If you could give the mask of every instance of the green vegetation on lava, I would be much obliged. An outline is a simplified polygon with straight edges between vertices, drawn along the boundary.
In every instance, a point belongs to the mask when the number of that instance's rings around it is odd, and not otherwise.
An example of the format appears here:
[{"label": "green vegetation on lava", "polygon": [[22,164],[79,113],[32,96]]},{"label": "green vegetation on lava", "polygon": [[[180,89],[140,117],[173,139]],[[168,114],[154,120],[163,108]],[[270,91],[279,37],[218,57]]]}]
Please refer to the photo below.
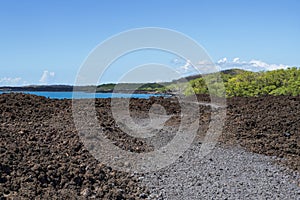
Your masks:
[{"label": "green vegetation on lava", "polygon": [[193,79],[185,83],[172,83],[165,87],[165,91],[176,91],[184,93],[185,95],[198,94],[209,94],[217,96],[221,96],[232,97],[236,96],[245,97],[253,96],[278,95],[285,95],[296,96],[300,94],[300,69],[295,67],[292,68],[275,70],[271,71],[255,72],[248,71],[237,69],[226,70],[219,73],[215,73],[204,75],[201,77]]}]

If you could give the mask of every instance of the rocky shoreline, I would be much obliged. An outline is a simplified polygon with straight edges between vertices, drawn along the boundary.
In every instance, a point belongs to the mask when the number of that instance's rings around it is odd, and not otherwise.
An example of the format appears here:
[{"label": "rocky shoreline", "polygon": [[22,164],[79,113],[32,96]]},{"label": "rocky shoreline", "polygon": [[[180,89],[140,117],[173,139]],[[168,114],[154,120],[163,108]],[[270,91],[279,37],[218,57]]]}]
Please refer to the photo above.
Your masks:
[{"label": "rocky shoreline", "polygon": [[[72,119],[72,100],[56,100],[32,95],[11,93],[0,95],[0,112],[1,116],[0,123],[0,199],[16,197],[23,199],[60,199],[64,198],[81,199],[140,199],[151,198],[152,192],[149,185],[143,183],[144,174],[129,173],[116,171],[92,157],[80,140]],[[300,172],[300,97],[292,97],[282,96],[276,97],[269,96],[256,98],[232,98],[227,100],[227,115],[223,133],[219,139],[219,145],[223,148],[239,147],[247,151],[276,157],[279,164],[292,170],[296,173]],[[108,138],[121,148],[128,151],[137,152],[151,151],[154,147],[144,139],[137,139],[127,135],[115,124],[110,108],[110,99],[97,99],[95,104],[99,122]],[[146,119],[150,108],[154,104],[161,104],[166,110],[167,114],[175,115],[166,124],[166,129],[177,129],[180,122],[180,105],[172,98],[161,98],[133,99],[130,102],[131,115],[139,119]],[[205,134],[209,123],[211,110],[209,106],[199,105],[200,111],[199,117],[201,128],[198,135]],[[209,102],[209,97],[204,95],[197,98]]]},{"label": "rocky shoreline", "polygon": [[135,90],[127,89],[118,89],[100,90],[95,86],[81,86],[61,85],[46,85],[44,86],[33,86],[13,87],[8,87],[10,86],[4,87],[0,87],[0,92],[6,93],[13,92],[74,92],[72,91],[91,93],[114,93],[135,94],[153,94],[172,95],[172,93],[164,92],[159,92],[153,89],[154,90],[147,90],[139,89]]}]

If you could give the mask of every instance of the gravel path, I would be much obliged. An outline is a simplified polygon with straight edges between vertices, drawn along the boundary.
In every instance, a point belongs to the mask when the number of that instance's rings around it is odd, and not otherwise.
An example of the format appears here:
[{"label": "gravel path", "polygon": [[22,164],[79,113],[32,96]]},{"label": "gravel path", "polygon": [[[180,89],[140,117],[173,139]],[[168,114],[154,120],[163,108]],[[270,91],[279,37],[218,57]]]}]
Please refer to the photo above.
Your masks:
[{"label": "gravel path", "polygon": [[238,147],[217,147],[208,155],[203,159],[197,158],[201,144],[193,144],[185,154],[173,164],[159,171],[145,174],[143,179],[143,183],[150,188],[151,192],[149,199],[189,200],[194,199],[287,199],[289,200],[300,199],[300,175],[294,172],[289,171],[282,167],[274,164],[274,158],[248,152]]}]

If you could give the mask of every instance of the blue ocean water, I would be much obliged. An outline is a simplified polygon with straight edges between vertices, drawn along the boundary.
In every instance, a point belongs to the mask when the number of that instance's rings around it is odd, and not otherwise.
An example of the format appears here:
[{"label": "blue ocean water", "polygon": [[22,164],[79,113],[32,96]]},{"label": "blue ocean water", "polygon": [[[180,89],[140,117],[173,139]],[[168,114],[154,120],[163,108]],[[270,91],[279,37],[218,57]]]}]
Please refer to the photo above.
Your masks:
[{"label": "blue ocean water", "polygon": [[[40,96],[42,96],[53,99],[70,99],[74,98],[76,99],[95,98],[112,98],[110,97],[117,98],[138,98],[147,99],[153,96],[156,97],[162,96],[166,96],[168,95],[154,94],[136,94],[116,93],[96,93],[76,92],[50,92],[32,91],[23,91],[20,93],[32,94]],[[6,91],[0,91],[0,94],[5,93],[9,93]]]}]

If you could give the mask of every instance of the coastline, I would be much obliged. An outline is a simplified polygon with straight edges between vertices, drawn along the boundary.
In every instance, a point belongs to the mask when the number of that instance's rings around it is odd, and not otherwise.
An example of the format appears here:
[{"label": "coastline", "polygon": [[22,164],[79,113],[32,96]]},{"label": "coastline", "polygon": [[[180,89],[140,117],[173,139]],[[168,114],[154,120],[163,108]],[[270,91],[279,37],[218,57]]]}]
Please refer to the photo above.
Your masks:
[{"label": "coastline", "polygon": [[115,93],[134,94],[155,94],[168,95],[172,95],[172,93],[164,92],[160,92],[153,90],[128,90],[124,89],[120,90],[95,90],[95,86],[72,86],[58,85],[54,85],[52,86],[36,86],[16,87],[12,87],[8,86],[0,87],[0,91],[3,92],[26,92],[30,91],[35,92],[71,92],[75,91],[76,92],[97,93]]}]

